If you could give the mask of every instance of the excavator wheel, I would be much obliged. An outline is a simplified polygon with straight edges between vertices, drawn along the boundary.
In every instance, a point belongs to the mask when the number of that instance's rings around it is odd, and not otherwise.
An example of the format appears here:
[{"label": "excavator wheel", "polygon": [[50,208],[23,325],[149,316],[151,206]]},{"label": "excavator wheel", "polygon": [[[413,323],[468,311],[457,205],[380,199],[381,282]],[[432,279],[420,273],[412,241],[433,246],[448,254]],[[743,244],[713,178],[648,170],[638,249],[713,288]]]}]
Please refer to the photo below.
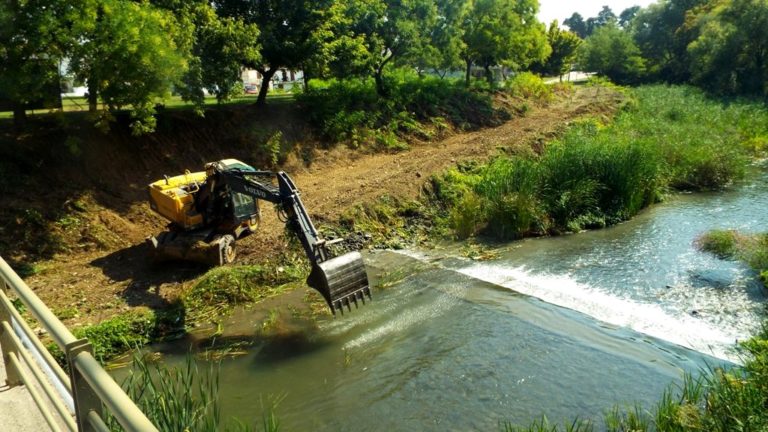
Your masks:
[{"label": "excavator wheel", "polygon": [[225,235],[214,241],[219,244],[219,260],[218,265],[223,265],[232,263],[236,258],[236,251],[235,238],[231,235]]}]

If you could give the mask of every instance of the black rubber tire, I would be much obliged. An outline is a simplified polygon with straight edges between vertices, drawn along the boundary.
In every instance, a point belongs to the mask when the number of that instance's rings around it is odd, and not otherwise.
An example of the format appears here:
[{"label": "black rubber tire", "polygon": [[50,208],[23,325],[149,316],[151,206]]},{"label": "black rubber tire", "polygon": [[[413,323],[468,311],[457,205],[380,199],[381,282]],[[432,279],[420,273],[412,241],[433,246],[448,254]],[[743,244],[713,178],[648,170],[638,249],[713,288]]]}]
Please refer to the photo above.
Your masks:
[{"label": "black rubber tire", "polygon": [[220,257],[221,255],[220,265],[231,264],[235,260],[237,255],[236,250],[235,238],[231,235],[225,235],[221,237],[220,244]]}]

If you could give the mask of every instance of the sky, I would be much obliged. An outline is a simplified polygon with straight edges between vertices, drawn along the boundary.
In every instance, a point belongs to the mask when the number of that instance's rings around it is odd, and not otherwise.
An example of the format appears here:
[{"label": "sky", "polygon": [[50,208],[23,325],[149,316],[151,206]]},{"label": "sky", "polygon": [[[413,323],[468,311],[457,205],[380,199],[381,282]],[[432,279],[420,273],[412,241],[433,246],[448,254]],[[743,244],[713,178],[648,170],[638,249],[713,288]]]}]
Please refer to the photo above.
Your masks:
[{"label": "sky", "polygon": [[624,10],[629,7],[636,5],[643,7],[655,2],[654,0],[578,0],[574,1],[552,0],[539,0],[540,4],[539,20],[548,25],[553,19],[557,19],[560,25],[564,19],[569,17],[575,12],[579,12],[585,20],[590,17],[595,17],[604,5],[608,5],[617,16]]}]

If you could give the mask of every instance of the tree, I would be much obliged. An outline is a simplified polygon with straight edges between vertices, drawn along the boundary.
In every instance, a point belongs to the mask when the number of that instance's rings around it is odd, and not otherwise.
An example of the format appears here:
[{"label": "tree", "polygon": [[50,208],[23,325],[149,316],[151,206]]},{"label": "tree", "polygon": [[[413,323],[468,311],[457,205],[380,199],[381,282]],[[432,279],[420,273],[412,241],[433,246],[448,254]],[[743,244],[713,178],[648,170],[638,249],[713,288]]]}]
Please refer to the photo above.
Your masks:
[{"label": "tree", "polygon": [[97,112],[98,97],[112,111],[131,106],[133,120],[131,125],[134,133],[141,133],[153,130],[155,124],[154,107],[156,99],[168,96],[172,88],[180,83],[188,63],[189,47],[183,44],[192,40],[190,27],[182,27],[170,13],[145,3],[138,3],[122,0],[92,0],[81,10],[82,18],[74,21],[73,31],[79,37],[71,53],[70,69],[78,79],[87,82],[89,107],[90,112]]},{"label": "tree", "polygon": [[619,26],[625,29],[629,27],[639,12],[640,12],[641,8],[640,6],[634,6],[624,9],[619,16]]},{"label": "tree", "polygon": [[259,61],[245,65],[258,71],[263,76],[256,103],[261,106],[266,103],[266,97],[272,78],[280,68],[300,68],[310,59],[315,49],[314,31],[321,26],[324,12],[330,5],[330,0],[313,1],[309,0],[215,0],[213,3],[218,15],[242,21],[247,24],[256,26],[259,31],[258,41],[261,48]]},{"label": "tree", "polygon": [[478,64],[484,68],[487,80],[492,83],[493,76],[490,70],[491,66],[503,64],[517,70],[523,69],[535,61],[545,59],[550,50],[546,42],[545,28],[536,18],[538,7],[538,0],[475,0],[465,17],[463,25],[464,29],[463,41],[465,46],[462,56],[466,66],[466,82],[469,86],[472,64]]},{"label": "tree", "polygon": [[547,39],[552,51],[544,62],[538,62],[533,65],[532,69],[540,73],[548,75],[556,75],[561,76],[570,69],[575,60],[578,48],[583,42],[575,33],[559,28],[557,21],[555,19],[550,25],[547,35]]},{"label": "tree", "polygon": [[600,75],[606,76],[615,82],[622,84],[627,84],[637,82],[644,72],[644,62],[637,47],[629,34],[618,27],[615,22],[598,28],[593,35],[586,39],[579,52],[580,65],[587,70],[596,72]]},{"label": "tree", "polygon": [[689,49],[692,59],[691,68],[694,82],[706,87],[718,93],[763,95],[768,97],[768,19],[768,0],[725,0],[714,4],[711,10],[700,15],[697,20],[701,32],[699,37],[689,45]]},{"label": "tree", "polygon": [[14,115],[14,121],[19,128],[25,122],[27,106],[31,103],[45,97],[52,84],[55,89],[59,87],[58,67],[73,39],[69,23],[76,13],[68,1],[44,0],[35,0],[21,1],[11,0],[0,3],[0,98],[10,102]]},{"label": "tree", "polygon": [[[355,26],[356,33],[365,35],[367,49],[373,60],[373,69],[372,73],[376,82],[377,93],[381,96],[387,96],[388,92],[383,79],[385,67],[392,62],[408,63],[419,57],[420,53],[429,52],[430,38],[430,32],[434,28],[437,17],[437,10],[434,0],[367,0],[368,10],[356,10],[356,16],[360,17]],[[352,0],[353,4],[359,2]]]},{"label": "tree", "polygon": [[576,34],[581,38],[584,39],[588,37],[587,28],[586,24],[582,16],[578,13],[574,12],[571,17],[564,20],[563,24],[569,27],[570,31]]},{"label": "tree", "polygon": [[260,59],[259,46],[258,42],[259,32],[255,25],[246,23],[239,19],[218,16],[210,3],[205,0],[152,0],[152,4],[173,13],[178,21],[194,28],[193,40],[183,44],[192,46],[188,70],[183,79],[183,84],[175,87],[184,100],[194,102],[198,110],[202,110],[204,103],[204,91],[214,94],[219,102],[230,98],[241,81],[241,72],[243,64],[256,64]]},{"label": "tree", "polygon": [[596,26],[601,27],[609,24],[616,23],[618,18],[609,6],[603,6],[601,10],[598,14],[596,18]]},{"label": "tree", "polygon": [[676,83],[685,82],[690,79],[690,57],[686,47],[697,37],[698,31],[695,27],[686,25],[686,17],[707,0],[661,0],[638,12],[632,27],[633,36],[647,63],[647,70],[650,78]]},{"label": "tree", "polygon": [[414,63],[418,70],[431,69],[442,78],[448,71],[460,68],[461,62],[461,54],[464,47],[462,39],[463,31],[461,23],[468,10],[468,2],[464,0],[436,0],[437,12],[433,27],[429,30],[429,43],[424,45],[422,51],[414,54]]}]

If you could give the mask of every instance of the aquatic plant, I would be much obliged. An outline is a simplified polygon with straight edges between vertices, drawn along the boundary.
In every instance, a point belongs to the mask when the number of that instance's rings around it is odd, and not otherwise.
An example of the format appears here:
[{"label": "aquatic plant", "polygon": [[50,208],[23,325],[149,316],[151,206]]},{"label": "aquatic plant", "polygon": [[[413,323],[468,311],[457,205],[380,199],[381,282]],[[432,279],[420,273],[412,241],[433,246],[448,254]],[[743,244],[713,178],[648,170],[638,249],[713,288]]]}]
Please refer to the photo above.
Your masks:
[{"label": "aquatic plant", "polygon": [[700,250],[711,253],[722,259],[734,259],[743,261],[753,269],[759,273],[761,281],[768,287],[768,233],[758,234],[742,234],[734,230],[713,230],[701,235],[696,241],[696,245]]},{"label": "aquatic plant", "polygon": [[[156,361],[149,361],[137,350],[133,357],[131,369],[122,386],[128,395],[160,431],[218,431],[222,425],[220,404],[218,396],[219,384],[218,369],[213,367],[206,371],[201,371],[191,355],[187,355],[186,362],[180,367],[168,367]],[[120,430],[116,420],[110,417],[107,422],[111,430]]]},{"label": "aquatic plant", "polygon": [[433,198],[438,207],[446,209],[441,224],[449,227],[457,238],[465,238],[481,234],[503,239],[540,234],[567,232],[610,225],[630,218],[649,205],[660,200],[670,189],[695,191],[721,189],[742,177],[755,139],[767,135],[768,112],[754,103],[712,100],[696,89],[683,86],[674,87],[655,85],[630,90],[636,103],[618,115],[613,123],[606,125],[596,118],[576,121],[558,140],[550,143],[539,156],[502,156],[485,165],[453,169],[432,179]]},{"label": "aquatic plant", "polygon": [[[236,418],[223,419],[221,413],[221,402],[219,398],[219,365],[212,363],[206,368],[201,368],[190,352],[181,366],[168,366],[157,359],[136,350],[133,355],[130,371],[121,385],[128,395],[155,426],[162,432],[192,431],[201,432],[231,431],[242,432],[250,432],[258,429]],[[268,397],[266,403],[262,400],[261,430],[265,432],[277,432],[280,428],[280,422],[275,410],[284,397]],[[109,415],[106,423],[112,431],[122,431],[114,416]]]}]

